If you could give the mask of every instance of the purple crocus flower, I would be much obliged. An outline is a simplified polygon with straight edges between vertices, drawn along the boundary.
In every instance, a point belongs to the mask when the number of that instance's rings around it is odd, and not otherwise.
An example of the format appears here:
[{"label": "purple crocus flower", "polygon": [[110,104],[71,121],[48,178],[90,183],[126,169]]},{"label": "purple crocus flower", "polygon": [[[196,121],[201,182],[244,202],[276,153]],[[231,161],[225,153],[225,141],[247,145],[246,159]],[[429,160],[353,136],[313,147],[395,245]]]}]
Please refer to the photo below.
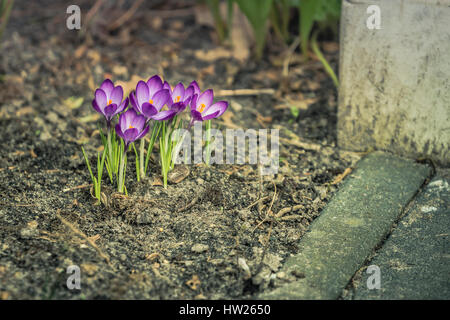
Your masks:
[{"label": "purple crocus flower", "polygon": [[136,87],[136,92],[130,94],[130,98],[131,104],[135,110],[139,112],[149,120],[151,119],[160,120],[165,120],[174,116],[175,112],[169,110],[161,111],[164,105],[170,101],[170,92],[166,89],[162,89],[163,85],[161,79],[157,76],[150,78],[147,83],[143,81],[139,81]]},{"label": "purple crocus flower", "polygon": [[214,95],[212,89],[209,89],[199,95],[195,94],[192,99],[190,104],[191,112],[191,122],[198,121],[204,121],[219,117],[227,110],[228,106],[228,102],[224,101],[219,101],[213,104]]},{"label": "purple crocus flower", "polygon": [[93,108],[99,113],[103,115],[106,119],[109,128],[112,120],[115,116],[121,112],[127,107],[129,102],[128,98],[122,101],[123,97],[123,89],[120,85],[115,87],[113,83],[110,79],[105,79],[99,88],[95,92],[95,98],[92,102]]},{"label": "purple crocus flower", "polygon": [[193,94],[193,95],[197,94],[195,95],[200,95],[201,93],[201,92],[200,88],[198,84],[195,80],[193,81],[189,84],[188,88],[189,90],[189,87],[192,87],[194,91]]},{"label": "purple crocus flower", "polygon": [[175,114],[173,115],[177,115],[179,114],[185,110],[187,105],[183,102],[179,102],[172,104],[169,108],[169,110],[175,111]]},{"label": "purple crocus flower", "polygon": [[130,143],[131,143],[145,136],[149,130],[149,126],[146,123],[146,118],[142,115],[138,115],[134,109],[129,109],[120,115],[118,124],[116,124],[115,128],[117,135],[121,137],[124,141],[127,148]]},{"label": "purple crocus flower", "polygon": [[194,93],[194,87],[189,85],[187,89],[185,89],[184,85],[180,82],[173,88],[173,92],[171,89],[170,92],[171,99],[169,107],[173,104],[180,103],[187,105],[189,104]]}]

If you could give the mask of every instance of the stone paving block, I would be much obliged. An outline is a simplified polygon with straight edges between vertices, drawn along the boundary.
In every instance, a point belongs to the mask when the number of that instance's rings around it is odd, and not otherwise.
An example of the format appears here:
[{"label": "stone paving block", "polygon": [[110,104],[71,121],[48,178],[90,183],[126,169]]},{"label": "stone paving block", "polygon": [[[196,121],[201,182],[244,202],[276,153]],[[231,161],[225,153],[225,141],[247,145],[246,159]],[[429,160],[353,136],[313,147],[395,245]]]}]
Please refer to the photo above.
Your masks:
[{"label": "stone paving block", "polygon": [[367,286],[368,274],[363,269],[356,278],[360,279],[354,282],[354,293],[348,297],[356,299],[450,299],[450,245],[449,241],[450,219],[450,179],[437,175],[412,203],[407,214],[399,223],[382,247],[368,264],[378,266],[380,271],[380,288],[369,290]]},{"label": "stone paving block", "polygon": [[376,152],[369,155],[359,162],[355,171],[348,177],[340,189],[320,215],[311,225],[310,229],[300,241],[298,254],[288,258],[281,270],[284,274],[297,276],[298,280],[284,284],[270,292],[260,295],[261,299],[335,299],[339,297],[343,289],[355,273],[364,263],[375,248],[389,232],[393,224],[430,174],[431,170],[428,166],[380,152]]}]

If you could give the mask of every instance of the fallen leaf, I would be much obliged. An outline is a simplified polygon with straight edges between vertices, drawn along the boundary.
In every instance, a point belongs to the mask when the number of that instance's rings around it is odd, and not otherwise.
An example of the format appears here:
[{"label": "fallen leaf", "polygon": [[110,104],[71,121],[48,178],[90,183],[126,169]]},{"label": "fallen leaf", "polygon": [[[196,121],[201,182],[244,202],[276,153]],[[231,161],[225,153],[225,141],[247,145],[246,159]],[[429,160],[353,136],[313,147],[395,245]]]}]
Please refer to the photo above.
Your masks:
[{"label": "fallen leaf", "polygon": [[162,177],[157,176],[159,177],[154,177],[152,184],[152,186],[163,186],[163,182],[161,178]]},{"label": "fallen leaf", "polygon": [[198,286],[202,283],[197,275],[193,275],[191,280],[189,280],[185,283],[190,287],[190,289],[194,290],[194,291],[198,289]]},{"label": "fallen leaf", "polygon": [[77,48],[74,53],[74,57],[77,59],[81,58],[83,56],[87,49],[87,45],[85,44],[83,44]]},{"label": "fallen leaf", "polygon": [[96,113],[93,113],[86,116],[79,118],[79,121],[83,123],[93,122],[98,120],[100,118],[100,114]]},{"label": "fallen leaf", "polygon": [[95,50],[91,49],[87,51],[87,57],[91,59],[94,65],[101,61],[101,56],[99,52]]},{"label": "fallen leaf", "polygon": [[200,60],[208,62],[213,62],[219,59],[224,58],[229,58],[232,56],[231,51],[228,50],[222,47],[218,47],[211,50],[196,50],[195,53],[195,57]]},{"label": "fallen leaf", "polygon": [[151,261],[155,260],[160,256],[159,253],[155,253],[157,252],[146,255],[145,259]]},{"label": "fallen leaf", "polygon": [[124,66],[121,66],[117,65],[115,66],[114,66],[112,70],[115,75],[125,75],[128,73],[128,69]]},{"label": "fallen leaf", "polygon": [[20,108],[16,113],[16,115],[17,117],[21,117],[27,114],[33,113],[34,111],[35,110],[31,107],[23,107],[25,108]]},{"label": "fallen leaf", "polygon": [[64,105],[70,109],[78,109],[83,104],[84,100],[84,98],[82,97],[77,97],[79,98],[73,97],[69,97],[63,101]]},{"label": "fallen leaf", "polygon": [[3,292],[0,292],[0,300],[7,300],[9,297],[9,293],[5,291],[1,291]]},{"label": "fallen leaf", "polygon": [[83,272],[85,272],[88,276],[92,276],[97,272],[98,268],[98,266],[93,264],[87,263],[83,264],[80,265],[80,266]]},{"label": "fallen leaf", "polygon": [[277,110],[284,109],[289,109],[293,108],[304,111],[308,109],[310,105],[311,105],[319,100],[316,98],[311,98],[300,100],[294,100],[289,97],[287,99],[286,97],[286,102],[287,103],[278,105],[273,109]]},{"label": "fallen leaf", "polygon": [[190,172],[189,168],[185,165],[176,165],[173,170],[169,172],[168,177],[168,181],[175,184],[179,183],[189,176]]}]

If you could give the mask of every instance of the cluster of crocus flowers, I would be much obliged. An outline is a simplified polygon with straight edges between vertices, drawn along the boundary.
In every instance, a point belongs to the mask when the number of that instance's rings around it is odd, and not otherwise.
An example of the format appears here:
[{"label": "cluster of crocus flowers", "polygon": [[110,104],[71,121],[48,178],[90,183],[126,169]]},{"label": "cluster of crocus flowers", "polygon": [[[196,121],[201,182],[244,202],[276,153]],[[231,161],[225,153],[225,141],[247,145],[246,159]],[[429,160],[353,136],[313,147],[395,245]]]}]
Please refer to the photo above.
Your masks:
[{"label": "cluster of crocus flowers", "polygon": [[[124,192],[124,178],[126,167],[126,155],[131,145],[135,151],[136,157],[136,170],[138,180],[146,175],[149,159],[155,142],[159,141],[161,168],[165,188],[167,185],[167,173],[173,168],[174,162],[172,158],[173,142],[172,135],[175,129],[182,127],[183,122],[181,118],[182,114],[186,109],[190,111],[189,120],[187,124],[188,131],[196,121],[207,121],[207,127],[210,127],[210,120],[221,116],[226,110],[229,104],[225,101],[214,102],[214,95],[212,89],[201,91],[196,81],[192,81],[186,88],[181,82],[173,87],[166,81],[164,81],[156,74],[145,81],[139,81],[135,89],[124,100],[124,92],[122,86],[115,86],[111,79],[106,79],[95,92],[92,104],[94,110],[103,115],[105,119],[107,128],[106,137],[102,132],[102,140],[106,156],[100,157],[105,163],[111,182],[117,182],[119,192]],[[150,141],[145,158],[145,142],[144,138],[150,131]],[[139,157],[134,143],[140,139],[140,146]],[[103,161],[100,167],[98,163],[98,168],[103,168]]]}]

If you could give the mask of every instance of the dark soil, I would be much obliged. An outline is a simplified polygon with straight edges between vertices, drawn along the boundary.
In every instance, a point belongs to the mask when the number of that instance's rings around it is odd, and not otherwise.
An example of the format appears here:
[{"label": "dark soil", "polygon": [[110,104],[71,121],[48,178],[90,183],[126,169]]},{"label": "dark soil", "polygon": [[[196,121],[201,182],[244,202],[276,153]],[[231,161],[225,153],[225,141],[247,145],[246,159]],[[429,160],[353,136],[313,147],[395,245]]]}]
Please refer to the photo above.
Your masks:
[{"label": "dark soil", "polygon": [[[261,62],[249,61],[243,65],[233,58],[205,62],[196,58],[195,50],[215,48],[214,29],[197,24],[191,10],[194,1],[147,1],[134,20],[113,32],[106,32],[100,15],[86,35],[65,28],[65,11],[68,3],[49,1],[16,1],[2,45],[0,59],[1,84],[0,89],[0,186],[0,299],[248,299],[270,288],[284,259],[298,251],[298,241],[338,187],[333,181],[356,162],[358,155],[341,152],[336,146],[336,89],[316,60],[292,64],[287,86],[281,85],[281,67],[277,62],[283,50],[270,44]],[[95,89],[105,77],[128,82],[135,75],[146,79],[157,72],[170,82],[198,80],[202,88],[227,89],[275,88],[277,93],[227,97],[232,106],[222,118],[212,123],[214,127],[225,128],[231,125],[243,128],[281,128],[280,169],[277,175],[260,177],[256,165],[189,165],[189,177],[165,189],[154,184],[160,173],[156,152],[149,177],[138,183],[134,178],[134,160],[130,152],[127,174],[128,197],[115,192],[105,173],[103,182],[107,205],[96,205],[88,186],[91,182],[81,151],[83,143],[93,163],[100,140],[97,127],[102,121],[91,116],[94,112],[90,104]],[[315,100],[294,119],[289,108],[275,108],[287,98]],[[68,290],[66,268],[77,264],[81,269],[81,290]],[[164,10],[177,9],[180,14],[162,18],[159,25],[144,9]],[[328,59],[336,66],[338,54],[336,42],[322,43]],[[65,102],[68,97],[85,98],[81,107],[71,109]],[[297,205],[303,205],[275,220],[273,214]],[[92,2],[81,1],[82,12],[88,12]]]}]

